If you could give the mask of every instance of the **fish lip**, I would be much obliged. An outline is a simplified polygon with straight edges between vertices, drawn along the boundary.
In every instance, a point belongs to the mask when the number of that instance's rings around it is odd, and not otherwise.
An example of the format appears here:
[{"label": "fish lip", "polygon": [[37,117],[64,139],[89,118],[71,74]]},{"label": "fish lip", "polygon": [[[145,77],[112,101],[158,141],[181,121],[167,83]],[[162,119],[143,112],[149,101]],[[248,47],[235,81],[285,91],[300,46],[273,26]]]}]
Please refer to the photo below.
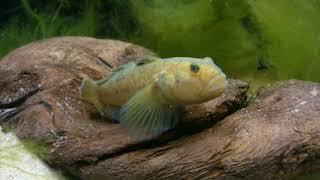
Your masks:
[{"label": "fish lip", "polygon": [[207,96],[208,92],[212,93],[214,93],[210,95],[213,95],[218,96],[222,94],[227,86],[228,86],[228,82],[226,78],[226,76],[222,71],[214,76],[206,83],[204,88],[202,90],[200,94],[202,95],[200,96]]}]

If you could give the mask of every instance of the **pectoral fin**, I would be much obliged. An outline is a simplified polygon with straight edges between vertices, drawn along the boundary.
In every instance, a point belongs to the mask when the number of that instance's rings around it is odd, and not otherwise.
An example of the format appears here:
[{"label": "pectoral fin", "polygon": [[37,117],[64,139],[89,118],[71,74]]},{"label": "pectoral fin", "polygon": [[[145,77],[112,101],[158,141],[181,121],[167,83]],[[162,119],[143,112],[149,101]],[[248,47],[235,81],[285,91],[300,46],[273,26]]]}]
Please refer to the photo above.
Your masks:
[{"label": "pectoral fin", "polygon": [[128,128],[130,134],[135,138],[140,140],[144,140],[151,139],[172,128],[178,123],[176,113],[180,113],[179,108],[173,106],[165,103],[158,97],[160,96],[155,96],[152,90],[152,84],[151,86],[146,87],[138,92],[121,108],[120,113],[120,123],[124,125]]},{"label": "pectoral fin", "polygon": [[108,118],[114,121],[115,122],[119,122],[120,120],[120,107],[109,105],[105,105],[103,112],[101,115],[104,117]]}]

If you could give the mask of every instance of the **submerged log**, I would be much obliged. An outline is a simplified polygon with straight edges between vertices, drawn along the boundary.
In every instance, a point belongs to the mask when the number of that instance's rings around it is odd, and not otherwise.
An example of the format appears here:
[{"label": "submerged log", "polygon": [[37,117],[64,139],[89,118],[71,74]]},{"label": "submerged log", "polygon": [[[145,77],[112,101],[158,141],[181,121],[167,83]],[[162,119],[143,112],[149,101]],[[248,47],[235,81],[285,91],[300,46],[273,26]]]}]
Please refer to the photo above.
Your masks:
[{"label": "submerged log", "polygon": [[88,38],[65,37],[45,40],[27,45],[14,51],[5,57],[0,63],[0,120],[4,127],[15,130],[16,134],[23,139],[35,139],[47,143],[50,147],[51,158],[47,159],[48,163],[62,167],[74,175],[84,179],[127,178],[156,179],[215,178],[219,179],[260,178],[266,179],[283,178],[290,178],[305,171],[319,168],[320,144],[320,85],[315,83],[298,81],[286,81],[261,90],[254,101],[247,107],[243,108],[246,102],[247,83],[235,80],[229,80],[230,84],[225,93],[221,97],[202,104],[186,107],[184,120],[175,128],[152,141],[144,142],[137,142],[129,137],[126,131],[122,126],[111,121],[100,117],[93,106],[84,102],[79,99],[79,88],[82,78],[87,77],[98,79],[109,73],[112,68],[129,61],[133,61],[152,52],[139,46],[119,41]]}]

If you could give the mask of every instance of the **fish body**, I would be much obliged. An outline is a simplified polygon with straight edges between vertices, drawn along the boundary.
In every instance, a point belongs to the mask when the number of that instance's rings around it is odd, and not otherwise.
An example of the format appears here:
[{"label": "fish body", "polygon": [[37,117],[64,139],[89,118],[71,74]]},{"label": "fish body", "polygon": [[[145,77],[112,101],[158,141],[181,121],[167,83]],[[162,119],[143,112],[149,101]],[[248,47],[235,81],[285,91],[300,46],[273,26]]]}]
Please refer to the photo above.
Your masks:
[{"label": "fish body", "polygon": [[102,115],[119,121],[127,127],[136,138],[145,139],[150,139],[174,127],[179,121],[181,110],[186,105],[202,103],[221,95],[227,85],[226,76],[213,62],[211,58],[201,58],[179,57],[163,59],[152,57],[147,57],[136,63],[130,62],[117,68],[110,74],[103,79],[98,81],[93,81],[89,79],[84,79],[80,90],[82,99],[86,100],[94,105]]}]

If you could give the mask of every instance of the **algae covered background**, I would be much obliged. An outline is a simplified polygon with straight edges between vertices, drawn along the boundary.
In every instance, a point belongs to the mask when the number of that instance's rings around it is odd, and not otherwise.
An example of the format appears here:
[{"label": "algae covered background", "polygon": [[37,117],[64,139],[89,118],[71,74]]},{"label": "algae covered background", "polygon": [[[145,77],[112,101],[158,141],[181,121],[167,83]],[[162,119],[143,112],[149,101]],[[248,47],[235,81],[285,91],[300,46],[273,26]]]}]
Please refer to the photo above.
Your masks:
[{"label": "algae covered background", "polygon": [[169,0],[85,0],[76,1],[72,0],[47,1],[35,0],[15,0],[2,3],[0,14],[0,56],[2,57],[13,49],[32,41],[55,36],[74,35],[118,39],[133,42],[147,47],[155,51],[161,57],[184,56],[202,57],[209,56],[226,72],[229,77],[248,80],[254,85],[259,85],[274,80],[294,78],[320,82],[320,76],[318,70],[320,66],[320,0],[258,0]]},{"label": "algae covered background", "polygon": [[59,0],[55,1],[31,0],[13,0],[1,2],[0,11],[0,57],[4,56],[12,50],[23,45],[33,41],[56,36],[88,36],[102,38],[118,39],[139,44],[153,50],[161,57],[183,56],[202,57],[209,56],[213,58],[216,64],[222,68],[229,78],[237,78],[249,81],[254,89],[271,81],[293,78],[320,82],[320,0],[77,0]]}]

